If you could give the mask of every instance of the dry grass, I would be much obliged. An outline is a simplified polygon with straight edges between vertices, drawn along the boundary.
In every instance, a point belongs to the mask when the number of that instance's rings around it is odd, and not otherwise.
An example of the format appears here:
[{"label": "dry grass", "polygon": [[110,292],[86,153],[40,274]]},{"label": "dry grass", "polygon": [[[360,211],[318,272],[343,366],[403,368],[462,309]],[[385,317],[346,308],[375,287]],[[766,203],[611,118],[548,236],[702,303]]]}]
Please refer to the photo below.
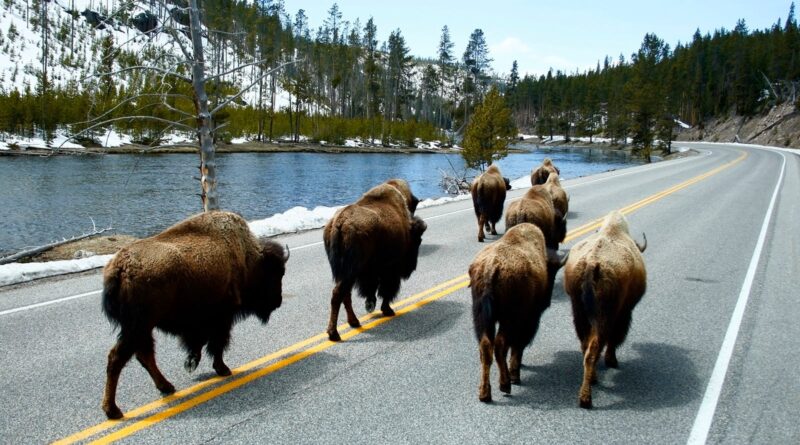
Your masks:
[{"label": "dry grass", "polygon": [[30,262],[38,262],[75,259],[76,252],[81,250],[100,255],[116,253],[122,247],[138,239],[128,235],[110,235],[94,237],[65,244],[49,250],[29,259]]}]

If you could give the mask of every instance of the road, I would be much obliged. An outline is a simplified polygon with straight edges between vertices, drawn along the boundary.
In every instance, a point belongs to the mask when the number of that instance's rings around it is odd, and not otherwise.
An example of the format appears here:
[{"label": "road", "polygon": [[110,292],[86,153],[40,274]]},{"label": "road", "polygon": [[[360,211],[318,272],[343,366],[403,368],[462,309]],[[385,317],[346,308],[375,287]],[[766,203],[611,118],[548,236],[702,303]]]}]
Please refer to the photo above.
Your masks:
[{"label": "road", "polygon": [[[132,360],[122,373],[117,401],[127,418],[119,422],[106,421],[100,408],[107,352],[116,337],[100,311],[100,272],[0,289],[0,443],[83,442],[180,443],[704,443],[800,443],[800,425],[794,416],[800,404],[800,355],[793,353],[800,335],[800,264],[797,222],[800,218],[800,156],[739,146],[697,145],[699,155],[565,181],[571,201],[566,248],[596,228],[596,221],[612,209],[623,209],[637,238],[647,233],[648,292],[635,310],[627,342],[618,350],[620,369],[600,367],[592,411],[579,409],[577,399],[583,363],[559,272],[551,304],[524,359],[521,385],[487,405],[477,401],[479,371],[477,342],[472,331],[471,300],[465,271],[480,247],[470,200],[418,210],[427,223],[417,271],[405,282],[394,306],[399,315],[391,319],[363,317],[363,330],[340,327],[344,342],[329,343],[324,335],[332,285],[319,230],[280,237],[293,250],[284,281],[284,303],[265,327],[252,318],[235,326],[226,359],[235,375],[216,379],[206,356],[194,374],[185,373],[177,339],[157,334],[157,361],[179,392],[163,400],[142,367]],[[360,316],[365,314],[359,298],[354,304]],[[510,192],[509,200],[520,196],[525,190]],[[496,387],[497,369],[493,366],[492,383]]]}]

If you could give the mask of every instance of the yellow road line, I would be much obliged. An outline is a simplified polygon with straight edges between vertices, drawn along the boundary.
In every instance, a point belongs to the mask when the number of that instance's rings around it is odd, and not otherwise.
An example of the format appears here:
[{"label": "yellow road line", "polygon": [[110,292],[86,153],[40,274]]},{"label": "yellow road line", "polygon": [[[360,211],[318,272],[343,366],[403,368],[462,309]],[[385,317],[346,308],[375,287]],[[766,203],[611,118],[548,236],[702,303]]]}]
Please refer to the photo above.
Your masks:
[{"label": "yellow road line", "polygon": [[[217,383],[226,382],[204,393],[170,407],[101,438],[91,443],[111,443],[233,390],[261,377],[283,368],[336,344],[327,340],[327,334],[322,333],[245,364],[233,370],[230,378],[213,377],[176,393],[152,402],[125,413],[126,418],[136,417],[166,406]],[[468,276],[464,274],[400,301],[394,306],[403,308],[395,310],[397,315],[405,314],[463,288],[469,284]],[[629,214],[636,210],[716,174],[742,161],[749,155],[745,151],[739,157],[710,171],[695,177],[620,209],[623,214]],[[362,323],[362,328],[351,328],[345,323],[338,327],[342,340],[347,339],[387,322],[394,317],[375,318],[381,313],[377,311],[358,318]],[[106,421],[60,440],[54,444],[71,444],[88,438],[124,423],[125,419],[112,421]],[[602,218],[590,222],[570,231],[563,242],[569,242],[599,227],[602,222]],[[318,341],[322,342],[247,375],[247,371],[294,352]]]},{"label": "yellow road line", "polygon": [[[92,442],[92,444],[108,444],[128,436],[203,403],[292,364],[333,346],[338,342],[326,341],[263,368],[239,379],[231,381],[200,395],[168,408]],[[395,317],[384,317],[375,319],[359,328],[353,329],[340,335],[343,341],[363,332],[370,330],[390,320],[403,315],[453,292],[467,286],[468,281],[462,281],[454,285],[426,298],[424,298],[397,311]],[[464,275],[458,278],[463,280]]]}]

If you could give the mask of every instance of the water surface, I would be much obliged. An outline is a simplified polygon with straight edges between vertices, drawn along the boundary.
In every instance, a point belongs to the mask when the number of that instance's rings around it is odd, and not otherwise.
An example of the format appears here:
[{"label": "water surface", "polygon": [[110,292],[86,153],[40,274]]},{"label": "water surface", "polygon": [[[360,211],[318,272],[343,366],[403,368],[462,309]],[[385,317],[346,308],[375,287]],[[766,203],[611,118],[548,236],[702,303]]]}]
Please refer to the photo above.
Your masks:
[{"label": "water surface", "polygon": [[[93,219],[98,228],[113,226],[117,232],[141,237],[153,234],[186,217],[202,210],[199,194],[199,156],[192,154],[109,155],[94,157],[0,157],[0,254],[12,252],[90,231]],[[259,153],[218,154],[218,185],[221,207],[241,214],[248,220],[265,218],[297,206],[312,208],[319,205],[334,206],[350,203],[371,187],[389,178],[398,177],[408,180],[414,193],[422,199],[439,197],[445,195],[439,184],[442,171],[462,173],[464,163],[458,154],[385,154]],[[551,157],[566,179],[628,166],[638,161],[598,150],[586,151],[554,150],[514,153],[499,162],[503,174],[513,180],[526,175],[546,156]]]}]

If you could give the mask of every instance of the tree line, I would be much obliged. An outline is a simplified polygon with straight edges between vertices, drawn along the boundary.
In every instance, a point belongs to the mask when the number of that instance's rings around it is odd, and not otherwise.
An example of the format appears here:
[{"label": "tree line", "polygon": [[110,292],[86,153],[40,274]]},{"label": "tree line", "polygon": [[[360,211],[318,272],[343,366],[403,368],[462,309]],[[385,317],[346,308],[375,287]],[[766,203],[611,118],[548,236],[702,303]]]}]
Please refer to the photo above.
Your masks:
[{"label": "tree line", "polygon": [[630,137],[635,148],[647,155],[656,147],[667,151],[677,120],[702,129],[707,119],[731,115],[752,116],[769,110],[772,106],[783,103],[798,105],[800,80],[800,32],[792,3],[785,21],[778,20],[770,29],[749,30],[744,20],[739,20],[733,30],[720,29],[703,35],[698,29],[687,44],[678,43],[674,49],[654,34],[646,34],[639,50],[627,59],[621,54],[616,62],[607,56],[595,69],[582,73],[549,72],[545,75],[519,77],[515,63],[506,82],[506,98],[513,108],[515,122],[519,127],[533,131],[542,136],[565,135],[567,139],[578,136],[591,138],[600,135],[610,138],[613,143],[625,144]]},{"label": "tree line", "polygon": [[[246,94],[215,115],[218,141],[244,136],[265,142],[285,137],[298,142],[303,136],[339,144],[349,138],[411,145],[418,139],[451,142],[456,134],[465,134],[466,126],[493,86],[500,90],[518,128],[547,137],[555,135],[595,137],[601,135],[623,144],[631,137],[636,148],[647,154],[655,148],[667,149],[676,119],[701,127],[708,118],[731,114],[754,115],[778,103],[796,103],[800,66],[800,35],[792,4],[786,19],[768,29],[751,31],[741,19],[732,31],[720,29],[711,34],[695,33],[690,42],[672,47],[652,33],[645,36],[640,49],[629,57],[605,58],[595,69],[580,73],[553,72],[520,78],[516,62],[507,78],[497,78],[490,69],[491,59],[482,29],[474,29],[463,55],[456,54],[447,25],[442,28],[435,59],[413,58],[400,29],[391,31],[387,40],[381,43],[374,19],[347,21],[336,3],[328,10],[323,25],[312,29],[304,10],[289,15],[282,1],[202,0],[203,20],[206,29],[209,98],[212,108],[255,79],[259,82]],[[35,85],[26,85],[22,90],[0,91],[0,131],[28,136],[44,134],[48,138],[59,128],[75,133],[88,127],[85,123],[90,116],[121,117],[143,112],[171,121],[180,121],[192,108],[190,86],[158,82],[158,75],[130,68],[173,60],[161,52],[118,48],[103,25],[135,27],[144,37],[159,32],[158,19],[165,13],[180,21],[185,0],[162,2],[137,1],[138,9],[128,9],[131,2],[110,2],[110,11],[102,3],[96,16],[72,10],[65,18],[47,21],[46,15],[29,14],[30,25],[47,37],[50,47],[69,47],[42,59]],[[92,25],[89,42],[95,73],[102,74],[87,83],[75,79],[55,83],[48,66],[58,63],[77,66],[89,64],[74,53],[76,23]],[[112,125],[138,142],[156,143],[171,127],[159,121],[117,120]],[[13,47],[14,32],[0,33],[0,47]],[[48,13],[42,1],[34,0],[34,9]],[[293,62],[271,75],[264,74],[286,62]],[[179,64],[173,68],[178,74],[192,75]],[[235,72],[230,66],[246,67]],[[45,33],[48,22],[53,29]]]}]

